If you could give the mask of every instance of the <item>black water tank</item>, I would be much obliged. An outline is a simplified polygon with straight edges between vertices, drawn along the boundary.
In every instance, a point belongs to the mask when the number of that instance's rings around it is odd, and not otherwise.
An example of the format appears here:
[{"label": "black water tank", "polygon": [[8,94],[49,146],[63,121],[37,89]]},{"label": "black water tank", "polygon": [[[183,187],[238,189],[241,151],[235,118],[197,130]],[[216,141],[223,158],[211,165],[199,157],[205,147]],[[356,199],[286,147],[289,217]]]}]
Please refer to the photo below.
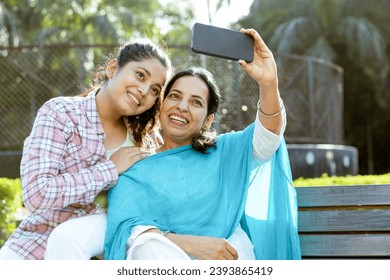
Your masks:
[{"label": "black water tank", "polygon": [[[350,175],[358,175],[358,150],[354,147],[341,145],[321,144],[287,144],[288,151],[290,159],[292,174],[294,179],[301,177],[310,178],[320,177],[323,173],[327,173],[330,176],[335,175],[339,176]],[[0,177],[14,178],[20,178],[20,163],[22,155],[22,151],[0,151]]]},{"label": "black water tank", "polygon": [[324,172],[331,176],[358,175],[358,152],[357,148],[351,146],[327,144],[287,144],[288,153],[289,153],[292,175],[294,179],[301,177],[308,178],[313,178],[320,177]]}]

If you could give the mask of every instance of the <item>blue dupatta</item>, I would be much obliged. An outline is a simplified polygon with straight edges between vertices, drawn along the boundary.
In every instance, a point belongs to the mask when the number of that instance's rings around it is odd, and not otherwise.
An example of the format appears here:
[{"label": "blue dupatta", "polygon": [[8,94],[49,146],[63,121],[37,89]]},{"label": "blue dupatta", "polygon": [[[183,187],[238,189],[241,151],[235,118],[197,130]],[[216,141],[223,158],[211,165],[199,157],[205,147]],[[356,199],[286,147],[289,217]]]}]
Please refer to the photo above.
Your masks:
[{"label": "blue dupatta", "polygon": [[252,140],[254,128],[254,123],[242,131],[224,134],[218,137],[216,148],[209,149],[207,155],[196,152],[190,144],[153,155],[137,163],[120,176],[116,185],[109,191],[107,228],[105,240],[105,259],[126,259],[126,242],[130,235],[132,228],[137,225],[153,225],[163,231],[170,230],[180,234],[185,234],[229,238],[240,222],[255,246],[256,259],[300,259],[300,250],[297,229],[297,217],[295,191],[291,183],[291,175],[287,152],[284,141],[271,161],[266,163],[254,161],[252,153]]}]

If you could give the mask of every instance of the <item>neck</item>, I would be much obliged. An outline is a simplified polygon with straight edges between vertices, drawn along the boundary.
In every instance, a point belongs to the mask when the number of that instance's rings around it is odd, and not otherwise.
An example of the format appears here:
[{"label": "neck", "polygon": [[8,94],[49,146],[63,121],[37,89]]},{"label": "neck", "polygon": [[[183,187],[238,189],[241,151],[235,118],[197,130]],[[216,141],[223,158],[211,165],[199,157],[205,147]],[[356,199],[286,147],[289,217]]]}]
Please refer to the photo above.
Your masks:
[{"label": "neck", "polygon": [[164,143],[161,147],[157,149],[157,152],[161,152],[175,148],[187,145],[191,143],[180,143],[171,141],[164,139]]},{"label": "neck", "polygon": [[123,116],[119,114],[115,114],[115,110],[114,109],[111,105],[111,101],[109,99],[104,86],[97,92],[96,97],[96,103],[98,111],[99,117],[102,123],[110,123],[112,124],[119,123],[123,122]]}]

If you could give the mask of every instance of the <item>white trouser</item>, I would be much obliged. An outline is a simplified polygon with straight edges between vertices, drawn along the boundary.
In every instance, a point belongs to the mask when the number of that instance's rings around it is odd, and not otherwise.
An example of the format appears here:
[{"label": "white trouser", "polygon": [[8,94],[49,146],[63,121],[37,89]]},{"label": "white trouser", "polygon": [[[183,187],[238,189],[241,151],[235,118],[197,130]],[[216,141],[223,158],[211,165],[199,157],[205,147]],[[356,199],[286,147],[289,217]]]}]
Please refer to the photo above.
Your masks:
[{"label": "white trouser", "polygon": [[[130,236],[127,242],[127,260],[189,260],[191,259],[182,249],[165,237],[160,234],[152,232],[139,234],[137,231],[138,236]],[[232,235],[227,241],[238,251],[238,260],[251,260],[255,259],[253,248],[253,245],[246,233],[242,230],[241,226],[238,226]]]},{"label": "white trouser", "polygon": [[131,247],[127,251],[127,260],[190,260],[190,258],[182,249],[165,237],[160,234],[151,232],[152,233],[144,233],[139,235],[135,240]]},{"label": "white trouser", "polygon": [[7,246],[2,246],[0,250],[0,260],[23,260],[23,259]]},{"label": "white trouser", "polygon": [[61,224],[53,230],[49,237],[47,246],[44,258],[48,260],[88,260],[94,257],[103,258],[104,242],[107,218],[107,213],[101,213],[73,219]]}]

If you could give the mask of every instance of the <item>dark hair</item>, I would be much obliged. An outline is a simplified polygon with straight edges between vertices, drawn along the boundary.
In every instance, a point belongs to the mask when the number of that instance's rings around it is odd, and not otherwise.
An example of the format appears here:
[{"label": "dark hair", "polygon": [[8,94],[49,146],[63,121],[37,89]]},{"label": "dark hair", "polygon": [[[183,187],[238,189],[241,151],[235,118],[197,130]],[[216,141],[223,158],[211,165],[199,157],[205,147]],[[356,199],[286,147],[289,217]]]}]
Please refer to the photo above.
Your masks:
[{"label": "dark hair", "polygon": [[[171,62],[166,52],[166,48],[162,46],[158,46],[148,39],[142,39],[129,42],[124,45],[119,47],[117,51],[116,57],[118,69],[122,68],[130,62],[135,61],[140,61],[153,58],[158,59],[163,66],[169,71],[172,71]],[[158,116],[161,105],[161,95],[158,95],[155,103],[151,108],[139,115],[133,116],[127,116],[128,121],[128,125],[132,131],[133,139],[137,144],[142,144],[144,136],[151,132],[152,130],[158,122]],[[102,87],[104,83],[108,80],[106,73],[106,69],[107,63],[112,59],[108,59],[104,64],[99,66],[93,74],[93,82],[90,86],[90,88],[81,95],[84,96],[94,89]]]},{"label": "dark hair", "polygon": [[[164,91],[164,100],[169,92],[174,82],[180,78],[186,76],[190,76],[197,77],[204,81],[207,86],[209,95],[208,96],[207,116],[211,115],[216,113],[218,109],[220,98],[220,90],[212,74],[207,70],[203,68],[197,67],[191,67],[191,68],[177,72],[170,80],[167,84]],[[192,141],[192,145],[195,150],[206,154],[206,150],[210,147],[215,147],[216,137],[216,131],[212,128],[206,129],[202,129],[198,134],[193,137]]]}]

